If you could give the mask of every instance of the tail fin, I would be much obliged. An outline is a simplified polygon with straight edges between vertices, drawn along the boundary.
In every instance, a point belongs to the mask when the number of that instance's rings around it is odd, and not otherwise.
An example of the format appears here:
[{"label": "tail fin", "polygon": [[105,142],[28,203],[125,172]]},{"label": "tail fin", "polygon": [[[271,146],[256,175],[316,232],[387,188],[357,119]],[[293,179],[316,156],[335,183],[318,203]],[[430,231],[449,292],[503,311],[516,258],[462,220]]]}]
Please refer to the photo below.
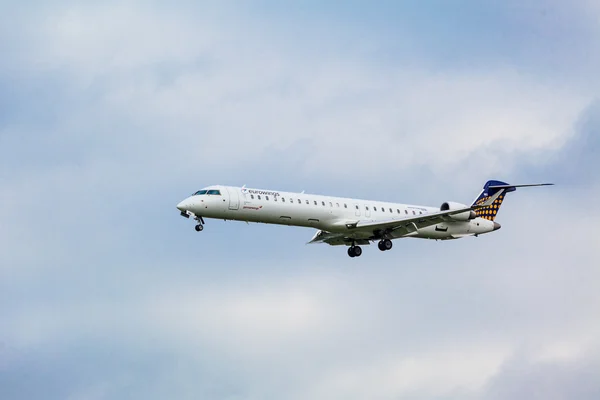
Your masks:
[{"label": "tail fin", "polygon": [[500,190],[500,194],[492,204],[488,206],[476,209],[475,211],[478,217],[494,221],[506,194],[515,191],[517,187],[547,186],[554,185],[550,183],[536,184],[514,185],[507,184],[507,183],[495,180],[489,180],[484,186],[482,191],[472,204],[473,206],[482,204],[498,193]]},{"label": "tail fin", "polygon": [[[507,192],[513,191],[517,190],[514,188],[508,189],[497,198],[492,205],[485,207],[477,209],[475,211],[478,217],[494,221],[494,220]],[[485,202],[492,196],[502,189],[490,189],[490,186],[508,186],[508,184],[504,182],[493,180],[489,180],[484,186],[482,191],[478,197],[475,200],[472,205],[479,205]]]}]

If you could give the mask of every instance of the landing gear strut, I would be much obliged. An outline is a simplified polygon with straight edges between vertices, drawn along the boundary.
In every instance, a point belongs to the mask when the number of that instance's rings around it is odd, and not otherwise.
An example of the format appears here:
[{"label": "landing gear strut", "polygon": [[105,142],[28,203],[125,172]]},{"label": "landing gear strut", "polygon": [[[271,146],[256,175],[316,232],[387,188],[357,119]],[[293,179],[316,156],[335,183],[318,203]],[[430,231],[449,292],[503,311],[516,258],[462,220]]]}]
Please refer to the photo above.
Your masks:
[{"label": "landing gear strut", "polygon": [[348,248],[348,255],[353,258],[354,257],[358,257],[362,254],[362,250],[360,246],[357,246],[353,245]]},{"label": "landing gear strut", "polygon": [[202,217],[200,216],[199,216],[195,218],[198,223],[195,227],[195,230],[198,232],[202,231],[204,228],[204,221]]},{"label": "landing gear strut", "polygon": [[392,247],[392,241],[388,239],[382,239],[378,244],[378,248],[382,251],[386,251],[391,249]]}]

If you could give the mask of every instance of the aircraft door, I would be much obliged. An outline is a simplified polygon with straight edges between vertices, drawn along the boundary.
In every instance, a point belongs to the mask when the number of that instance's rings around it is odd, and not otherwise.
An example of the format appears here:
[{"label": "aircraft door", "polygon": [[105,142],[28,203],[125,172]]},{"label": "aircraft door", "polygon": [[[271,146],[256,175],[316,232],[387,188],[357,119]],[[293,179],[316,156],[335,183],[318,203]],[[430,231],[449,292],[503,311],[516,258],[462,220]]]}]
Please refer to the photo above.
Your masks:
[{"label": "aircraft door", "polygon": [[234,188],[227,188],[227,189],[229,196],[229,210],[238,210],[239,208],[239,197],[238,190]]}]

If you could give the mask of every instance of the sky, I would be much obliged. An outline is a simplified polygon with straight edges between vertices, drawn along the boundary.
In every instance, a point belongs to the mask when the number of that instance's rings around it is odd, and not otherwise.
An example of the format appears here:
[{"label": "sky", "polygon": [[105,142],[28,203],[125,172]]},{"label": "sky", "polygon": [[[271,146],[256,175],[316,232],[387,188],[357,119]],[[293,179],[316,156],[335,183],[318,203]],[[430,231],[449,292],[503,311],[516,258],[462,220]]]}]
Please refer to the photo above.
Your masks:
[{"label": "sky", "polygon": [[[3,1],[0,18],[0,399],[382,399],[600,399],[600,247],[598,199],[600,195],[600,6],[593,0],[557,1],[311,1],[175,2]],[[385,253],[366,245],[360,258],[349,259],[344,248],[305,244],[315,233],[309,229],[209,220],[202,234],[178,214],[175,204],[203,186],[219,184],[364,198],[435,206],[449,200],[469,204],[489,178],[515,183],[554,182],[555,187],[519,190],[506,200],[497,218],[503,229],[488,235],[454,241],[396,240],[393,250]]]}]

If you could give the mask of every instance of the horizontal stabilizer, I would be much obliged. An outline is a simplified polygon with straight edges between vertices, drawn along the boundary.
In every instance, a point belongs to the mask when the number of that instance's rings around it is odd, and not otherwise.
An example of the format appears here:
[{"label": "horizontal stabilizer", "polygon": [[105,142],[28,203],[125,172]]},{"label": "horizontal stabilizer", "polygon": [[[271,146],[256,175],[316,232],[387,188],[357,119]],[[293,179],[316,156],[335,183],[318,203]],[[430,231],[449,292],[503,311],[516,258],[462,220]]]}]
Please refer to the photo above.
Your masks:
[{"label": "horizontal stabilizer", "polygon": [[550,186],[555,185],[552,183],[543,183],[539,184],[531,184],[511,185],[507,185],[509,184],[503,185],[492,185],[488,186],[488,189],[507,189],[523,187],[529,187],[546,186]]}]

